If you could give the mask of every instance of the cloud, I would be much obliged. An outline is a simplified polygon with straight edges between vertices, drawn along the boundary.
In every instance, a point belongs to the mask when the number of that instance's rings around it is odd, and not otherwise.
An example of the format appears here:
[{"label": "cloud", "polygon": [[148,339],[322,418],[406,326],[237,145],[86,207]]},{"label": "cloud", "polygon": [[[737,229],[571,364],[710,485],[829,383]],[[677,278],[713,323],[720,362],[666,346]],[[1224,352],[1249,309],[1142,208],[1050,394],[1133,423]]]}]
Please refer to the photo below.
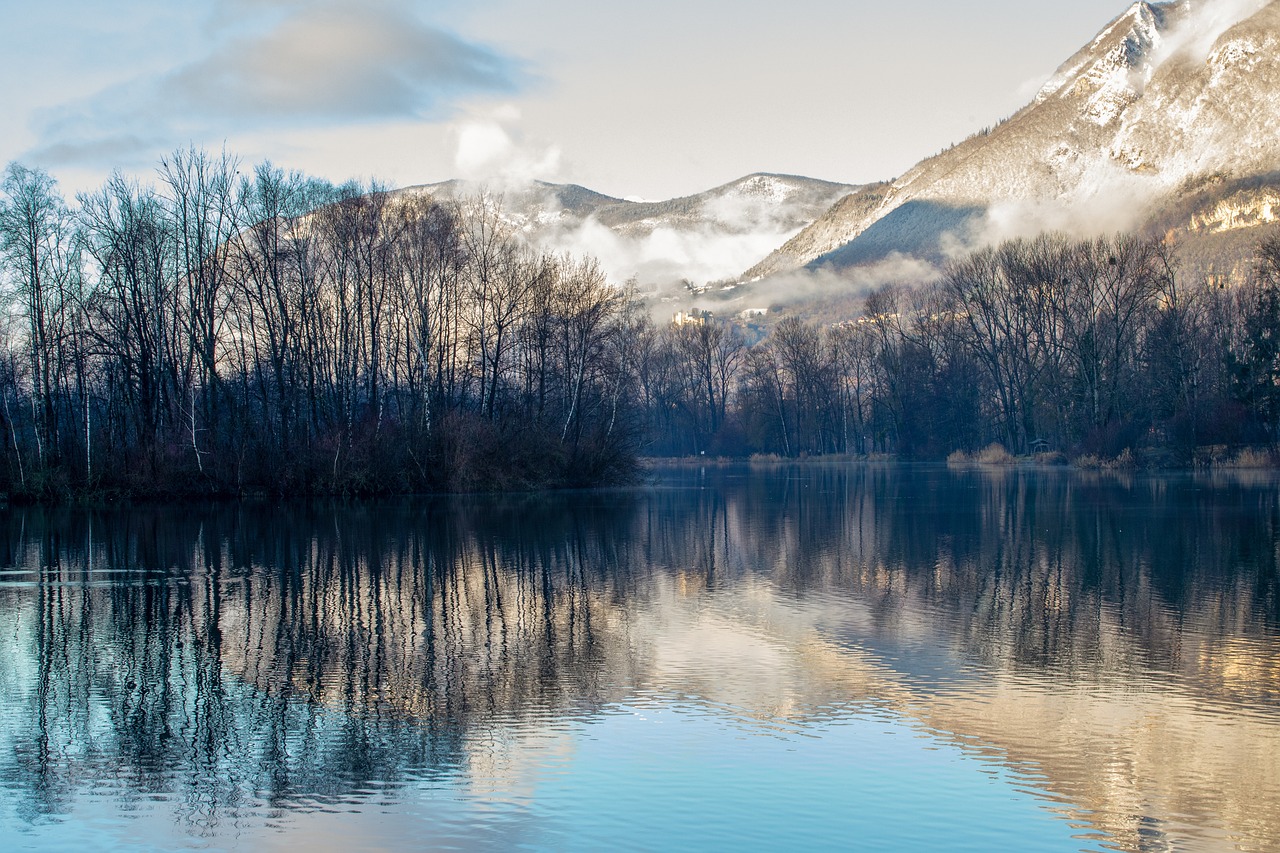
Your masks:
[{"label": "cloud", "polygon": [[709,311],[720,317],[755,315],[759,312],[780,309],[806,317],[829,321],[833,319],[848,319],[860,315],[867,294],[887,285],[917,286],[938,279],[942,270],[935,264],[906,254],[895,253],[872,264],[839,270],[826,266],[815,269],[802,268],[724,289],[713,289],[693,297],[668,292],[665,299],[650,301],[650,309],[655,321],[669,320],[672,310],[692,308]]},{"label": "cloud", "polygon": [[614,229],[593,218],[548,232],[541,238],[548,246],[596,256],[613,280],[621,281],[634,277],[642,284],[666,288],[686,280],[697,285],[734,279],[793,236],[838,197],[806,203],[800,197],[791,195],[782,184],[769,184],[767,179],[762,187],[749,181],[726,191],[714,192],[695,203],[686,198],[657,203],[632,214],[634,218]]},{"label": "cloud", "polygon": [[509,91],[514,87],[511,64],[495,53],[424,23],[398,4],[361,4],[348,1],[293,11],[275,28],[263,34],[232,38],[216,53],[175,73],[160,86],[160,93],[192,109],[202,109],[224,117],[279,120],[326,121],[436,115],[447,98],[462,91]]},{"label": "cloud", "polygon": [[[564,217],[533,230],[541,247],[595,256],[613,281],[621,282],[634,277],[640,284],[666,290],[685,281],[698,285],[735,279],[803,229],[842,196],[846,188],[819,190],[797,186],[778,176],[753,175],[698,195],[657,202],[636,202],[630,207],[611,207],[583,219]],[[557,205],[548,201],[547,207],[554,212]]]},{"label": "cloud", "polygon": [[458,177],[496,189],[524,187],[537,180],[554,181],[561,172],[561,148],[555,144],[543,144],[525,139],[518,126],[521,116],[520,111],[512,105],[504,105],[486,115],[473,115],[454,123],[450,128],[456,144],[455,161]]},{"label": "cloud", "polygon": [[1006,240],[1030,238],[1045,232],[1059,232],[1075,237],[1088,238],[1141,229],[1159,202],[1166,197],[1173,184],[1166,176],[1136,172],[1124,167],[1109,156],[1096,156],[1084,160],[1079,173],[1074,175],[1069,190],[1054,198],[1006,198],[994,200],[969,233],[961,236],[950,255],[955,257],[982,246],[994,245]]},{"label": "cloud", "polygon": [[89,138],[65,137],[58,141],[48,142],[37,151],[36,158],[38,162],[58,164],[108,164],[111,168],[131,169],[154,165],[153,153],[168,146],[167,140],[153,135],[142,135],[125,132],[121,133],[99,135]]},{"label": "cloud", "polygon": [[794,235],[795,231],[779,231],[769,222],[760,223],[752,230],[731,232],[710,224],[686,230],[669,227],[658,227],[646,233],[621,234],[590,218],[570,229],[556,230],[545,235],[540,241],[546,248],[595,256],[613,281],[620,282],[635,277],[642,285],[655,285],[664,290],[686,279],[698,285],[734,278]]},{"label": "cloud", "polygon": [[38,122],[37,160],[57,165],[120,155],[121,141],[134,137],[142,148],[151,140],[164,140],[162,147],[189,142],[221,141],[231,134],[277,128],[289,129],[392,120],[440,120],[453,113],[460,98],[477,93],[510,93],[521,87],[527,75],[520,62],[433,25],[417,15],[410,0],[330,0],[316,5],[280,0],[251,8],[241,0],[224,0],[208,29],[209,53],[162,75],[147,75],[104,90],[84,100],[46,110]]},{"label": "cloud", "polygon": [[840,301],[859,301],[874,290],[883,286],[896,284],[917,285],[935,280],[942,273],[938,266],[926,260],[903,253],[893,253],[883,259],[867,265],[838,270],[826,265],[815,269],[803,268],[765,278],[744,287],[744,300],[762,307],[778,305],[795,306],[809,302]]}]

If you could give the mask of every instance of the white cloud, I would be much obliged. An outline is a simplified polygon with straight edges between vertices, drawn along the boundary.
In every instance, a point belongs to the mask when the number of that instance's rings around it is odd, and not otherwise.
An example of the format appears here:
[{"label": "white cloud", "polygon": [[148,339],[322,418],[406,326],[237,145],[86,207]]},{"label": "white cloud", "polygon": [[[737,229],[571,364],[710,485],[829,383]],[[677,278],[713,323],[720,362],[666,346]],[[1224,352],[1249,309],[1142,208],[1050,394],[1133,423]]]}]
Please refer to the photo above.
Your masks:
[{"label": "white cloud", "polygon": [[935,280],[941,273],[939,267],[925,260],[901,253],[894,253],[872,264],[838,270],[826,266],[815,269],[801,268],[742,285],[726,294],[710,293],[692,301],[695,307],[722,315],[738,313],[743,310],[778,307],[833,306],[840,312],[854,310],[858,302],[873,291],[886,285],[917,285]]},{"label": "white cloud", "polygon": [[459,178],[497,188],[523,186],[536,180],[553,181],[560,175],[562,154],[559,145],[526,141],[517,126],[522,114],[512,105],[503,105],[486,114],[472,115],[453,124],[451,131],[456,143],[455,162]]},{"label": "white cloud", "polygon": [[1131,230],[1140,226],[1164,188],[1157,179],[1131,173],[1107,162],[1100,162],[1093,171],[1106,174],[1101,178],[1081,181],[1075,191],[1062,199],[1008,199],[995,202],[988,208],[980,226],[975,229],[972,239],[964,241],[960,254],[981,246],[994,244],[1009,239],[1028,238],[1047,231],[1056,231],[1083,237],[1091,237]]},{"label": "white cloud", "polygon": [[685,279],[697,284],[734,278],[794,235],[795,231],[778,231],[767,222],[758,223],[752,231],[728,232],[709,224],[688,230],[662,226],[643,234],[619,234],[594,219],[589,219],[576,227],[549,233],[541,241],[549,249],[591,255],[597,258],[612,280],[618,282],[634,277],[645,285],[669,286]]}]

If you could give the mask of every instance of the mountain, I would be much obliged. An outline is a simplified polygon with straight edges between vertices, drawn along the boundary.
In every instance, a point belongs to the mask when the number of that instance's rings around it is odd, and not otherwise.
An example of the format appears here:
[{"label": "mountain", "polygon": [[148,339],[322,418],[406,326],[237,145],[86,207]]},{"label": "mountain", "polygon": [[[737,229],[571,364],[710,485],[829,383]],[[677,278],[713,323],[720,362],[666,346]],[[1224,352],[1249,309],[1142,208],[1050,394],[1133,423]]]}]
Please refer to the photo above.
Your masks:
[{"label": "mountain", "polygon": [[636,235],[650,234],[662,228],[689,230],[710,226],[728,233],[754,232],[766,228],[782,231],[796,230],[810,224],[838,199],[857,187],[798,176],[756,173],[696,195],[655,202],[626,202],[601,209],[596,214],[600,222],[621,233]]},{"label": "mountain", "polygon": [[[635,276],[643,283],[661,286],[689,280],[698,284],[734,277],[742,268],[814,221],[840,198],[860,187],[798,176],[756,173],[695,195],[661,201],[633,201],[610,197],[576,185],[533,182],[500,190],[504,215],[511,226],[544,248],[588,253],[598,257],[611,277],[619,281]],[[402,189],[401,193],[428,193],[441,198],[463,198],[485,190],[481,185],[456,180]]]},{"label": "mountain", "polygon": [[496,189],[477,183],[455,179],[437,183],[407,187],[396,192],[414,194],[424,193],[440,198],[457,200],[487,192],[500,197],[504,215],[510,225],[521,231],[531,231],[568,221],[580,221],[605,208],[628,204],[624,201],[574,184],[556,184],[537,181]]},{"label": "mountain", "polygon": [[1058,69],[1031,102],[1008,119],[923,162],[892,182],[862,187],[846,197],[742,276],[751,280],[801,267],[845,269],[872,263],[898,253],[937,261],[969,246],[1052,228],[1082,233],[1148,228],[1175,236],[1192,264],[1207,270],[1240,267],[1240,247],[1256,242],[1256,228],[1280,219],[1280,27],[1280,1],[1180,2],[1136,2]]}]

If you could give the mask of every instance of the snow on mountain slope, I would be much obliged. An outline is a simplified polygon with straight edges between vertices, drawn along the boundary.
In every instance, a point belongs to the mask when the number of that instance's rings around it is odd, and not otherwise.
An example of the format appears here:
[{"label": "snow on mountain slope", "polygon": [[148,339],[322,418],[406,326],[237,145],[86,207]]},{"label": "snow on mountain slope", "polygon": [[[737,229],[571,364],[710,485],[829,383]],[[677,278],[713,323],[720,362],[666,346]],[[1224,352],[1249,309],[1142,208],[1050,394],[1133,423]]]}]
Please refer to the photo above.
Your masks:
[{"label": "snow on mountain slope", "polygon": [[795,230],[811,223],[838,199],[855,187],[796,176],[755,174],[696,195],[659,202],[625,203],[600,210],[596,215],[602,223],[623,233],[634,234],[650,233],[661,228],[697,228],[708,226],[730,233],[755,232],[767,227],[780,232]]},{"label": "snow on mountain slope", "polygon": [[[643,234],[663,228],[697,228],[710,227],[728,232],[753,232],[769,226],[783,231],[808,225],[855,186],[796,176],[757,173],[695,195],[663,201],[635,201],[613,198],[576,185],[536,182],[499,191],[509,221],[522,231],[533,232],[549,225],[579,222],[593,216],[606,226],[622,233]],[[428,192],[446,198],[460,198],[487,190],[482,185],[456,180],[410,188],[401,192]]]},{"label": "snow on mountain slope", "polygon": [[440,198],[458,200],[486,192],[500,199],[504,218],[516,231],[529,232],[555,225],[563,221],[579,221],[607,207],[627,204],[621,200],[572,184],[555,184],[538,181],[497,189],[457,179],[439,183],[405,188],[399,193],[425,193]]},{"label": "snow on mountain slope", "polygon": [[[757,173],[698,194],[659,202],[636,202],[606,196],[578,186],[534,182],[500,191],[504,215],[513,229],[524,234],[531,242],[550,250],[588,253],[597,256],[613,280],[621,281],[635,276],[642,284],[662,286],[687,281],[699,284],[728,278],[811,223],[837,200],[858,187],[797,176]],[[482,192],[484,187],[457,180],[401,190],[400,192],[426,192],[444,198],[460,198]]]},{"label": "snow on mountain slope", "polygon": [[[748,280],[804,266],[841,268],[869,263],[898,251],[938,260],[972,245],[1053,228],[1086,233],[1141,227],[1158,214],[1180,234],[1191,234],[1194,218],[1213,215],[1194,208],[1190,189],[1215,176],[1229,183],[1280,170],[1280,0],[1181,0],[1167,3],[1135,2],[1056,72],[1030,104],[999,125],[922,162],[891,184],[868,187],[846,198],[743,275]],[[1250,214],[1231,221],[1262,223],[1266,215]]]}]

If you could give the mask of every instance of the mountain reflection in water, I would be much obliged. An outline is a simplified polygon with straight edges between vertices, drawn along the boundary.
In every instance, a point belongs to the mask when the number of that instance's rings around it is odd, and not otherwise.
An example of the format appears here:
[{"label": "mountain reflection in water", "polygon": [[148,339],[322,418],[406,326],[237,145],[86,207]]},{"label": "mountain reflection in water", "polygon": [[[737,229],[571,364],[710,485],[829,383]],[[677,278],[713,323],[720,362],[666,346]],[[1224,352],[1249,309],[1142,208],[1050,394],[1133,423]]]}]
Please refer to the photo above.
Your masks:
[{"label": "mountain reflection in water", "polygon": [[[1280,850],[1280,491],[1271,479],[967,472],[818,465],[666,470],[649,489],[562,495],[84,511],[12,508],[0,520],[0,790],[13,807],[0,813],[0,835],[71,815],[79,798],[98,789],[122,812],[157,799],[168,800],[191,835],[224,839],[224,828],[257,822],[267,827],[371,800],[391,806],[403,787],[442,778],[490,804],[533,799],[539,766],[572,748],[569,725],[635,707],[709,709],[749,733],[814,733],[850,717],[899,719],[1010,772],[1090,848]],[[506,843],[525,837],[517,820],[488,840]],[[476,842],[460,822],[457,843]]]}]

